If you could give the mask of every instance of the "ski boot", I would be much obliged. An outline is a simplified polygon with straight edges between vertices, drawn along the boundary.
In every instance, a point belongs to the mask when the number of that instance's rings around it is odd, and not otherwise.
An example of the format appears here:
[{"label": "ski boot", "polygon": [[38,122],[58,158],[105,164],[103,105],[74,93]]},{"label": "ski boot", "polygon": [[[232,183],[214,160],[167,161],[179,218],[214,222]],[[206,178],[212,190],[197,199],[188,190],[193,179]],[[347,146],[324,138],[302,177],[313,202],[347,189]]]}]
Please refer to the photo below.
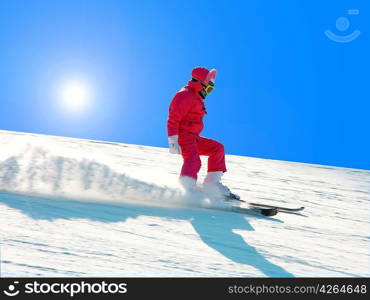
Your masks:
[{"label": "ski boot", "polygon": [[225,185],[221,183],[221,178],[223,174],[223,172],[219,171],[221,172],[208,172],[207,175],[204,180],[203,187],[203,191],[208,194],[210,194],[217,197],[221,197],[225,199],[226,200],[236,200],[236,201],[240,200],[240,196],[236,194],[231,192],[229,188]]}]

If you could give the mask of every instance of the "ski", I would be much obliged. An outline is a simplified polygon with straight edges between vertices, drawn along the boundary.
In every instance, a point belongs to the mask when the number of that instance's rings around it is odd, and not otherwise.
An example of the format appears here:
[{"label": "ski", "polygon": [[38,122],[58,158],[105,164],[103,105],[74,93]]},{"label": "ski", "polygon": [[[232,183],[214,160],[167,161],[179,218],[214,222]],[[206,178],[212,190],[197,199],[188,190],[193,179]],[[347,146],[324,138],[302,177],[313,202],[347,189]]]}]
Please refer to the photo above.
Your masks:
[{"label": "ski", "polygon": [[299,212],[303,210],[304,210],[305,207],[300,207],[294,208],[284,207],[269,205],[259,203],[247,202],[246,201],[244,202],[253,207],[268,208],[274,208],[278,210],[278,211],[285,212]]},{"label": "ski", "polygon": [[[252,206],[242,207],[239,204],[246,201],[242,200],[236,201],[239,203],[233,203],[234,197],[233,199],[229,198],[219,197],[215,197],[217,198],[209,198],[214,200],[220,203],[224,202],[228,204],[229,205],[225,205],[217,206],[219,205],[212,206],[214,205],[208,206],[199,206],[199,208],[228,212],[232,212],[242,214],[249,215],[253,215],[269,217],[274,216],[278,213],[277,209],[273,207],[256,207]],[[205,198],[204,194],[200,194],[201,198]]]},{"label": "ski", "polygon": [[278,210],[274,208],[270,208],[252,207],[245,207],[247,208],[231,205],[227,207],[218,207],[206,208],[209,209],[230,212],[231,212],[248,215],[253,215],[269,217],[275,216],[278,212]]},{"label": "ski", "polygon": [[269,217],[274,216],[278,213],[278,210],[274,208],[268,208],[254,207],[246,208],[234,206],[231,206],[231,211],[236,213],[247,214],[260,215]]},{"label": "ski", "polygon": [[266,205],[268,204],[250,202],[245,200],[233,198],[226,198],[226,201],[232,201],[241,202],[246,204],[251,208],[270,209],[275,209],[279,212],[285,212],[296,213],[301,211],[304,210],[305,207],[300,207],[294,208],[286,207],[271,205]]}]

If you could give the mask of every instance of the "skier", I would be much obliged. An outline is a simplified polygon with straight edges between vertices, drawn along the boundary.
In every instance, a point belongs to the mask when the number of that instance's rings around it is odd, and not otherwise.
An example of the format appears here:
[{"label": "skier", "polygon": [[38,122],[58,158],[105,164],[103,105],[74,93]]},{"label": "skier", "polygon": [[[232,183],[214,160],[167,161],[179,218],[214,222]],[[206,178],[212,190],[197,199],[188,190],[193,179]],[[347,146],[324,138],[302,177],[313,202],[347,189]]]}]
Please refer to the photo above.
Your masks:
[{"label": "skier", "polygon": [[239,196],[231,192],[229,188],[221,183],[221,177],[226,170],[224,146],[219,142],[199,135],[203,128],[203,118],[206,113],[204,99],[213,91],[216,74],[216,69],[209,70],[203,67],[197,67],[192,70],[192,78],[187,85],[177,92],[171,102],[169,109],[169,115],[167,123],[169,152],[173,154],[182,154],[183,162],[179,181],[186,191],[196,190],[197,175],[201,167],[200,155],[208,156],[208,172],[203,183],[203,191],[210,194],[238,200]]}]

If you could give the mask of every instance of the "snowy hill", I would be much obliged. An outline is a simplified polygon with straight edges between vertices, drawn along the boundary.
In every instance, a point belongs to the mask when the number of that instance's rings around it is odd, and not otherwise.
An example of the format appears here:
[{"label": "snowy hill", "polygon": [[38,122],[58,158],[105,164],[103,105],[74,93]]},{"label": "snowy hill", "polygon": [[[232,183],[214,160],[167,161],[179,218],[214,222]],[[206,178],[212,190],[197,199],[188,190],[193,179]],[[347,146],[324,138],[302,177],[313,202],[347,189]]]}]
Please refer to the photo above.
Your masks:
[{"label": "snowy hill", "polygon": [[194,207],[195,199],[186,199],[181,195],[177,180],[182,157],[169,154],[167,149],[6,131],[0,131],[0,224],[1,276],[119,276],[179,276],[206,277],[229,276],[274,277],[307,276],[370,276],[369,235],[370,171],[277,161],[227,155],[228,172],[223,181],[245,199],[270,204],[307,207],[302,215],[280,213],[272,218],[245,215]]}]

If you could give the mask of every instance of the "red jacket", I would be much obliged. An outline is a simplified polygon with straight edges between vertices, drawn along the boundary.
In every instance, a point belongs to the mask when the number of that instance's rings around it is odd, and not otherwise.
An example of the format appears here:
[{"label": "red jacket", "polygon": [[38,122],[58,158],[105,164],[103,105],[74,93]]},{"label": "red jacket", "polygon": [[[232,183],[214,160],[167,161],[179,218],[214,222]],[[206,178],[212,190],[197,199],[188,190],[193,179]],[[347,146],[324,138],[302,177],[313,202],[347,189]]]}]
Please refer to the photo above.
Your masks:
[{"label": "red jacket", "polygon": [[203,128],[203,117],[206,113],[204,102],[202,98],[199,94],[199,91],[203,88],[199,82],[189,81],[188,85],[184,87],[178,92],[176,94],[171,102],[169,109],[169,115],[167,123],[168,136],[178,135],[184,133],[191,133],[199,135]]}]

